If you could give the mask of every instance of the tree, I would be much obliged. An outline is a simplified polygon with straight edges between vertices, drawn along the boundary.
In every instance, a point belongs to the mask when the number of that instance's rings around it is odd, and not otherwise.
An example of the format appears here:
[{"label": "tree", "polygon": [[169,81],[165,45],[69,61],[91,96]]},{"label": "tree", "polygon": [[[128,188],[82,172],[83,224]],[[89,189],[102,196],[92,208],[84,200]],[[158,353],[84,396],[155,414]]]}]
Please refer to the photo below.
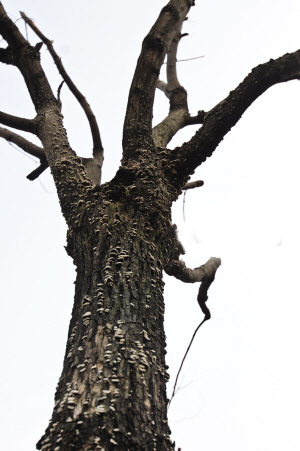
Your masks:
[{"label": "tree", "polygon": [[[132,181],[133,183],[133,180],[129,180],[130,184],[129,182],[129,187],[133,185]],[[126,178],[129,176],[127,175],[129,174],[125,174],[125,175],[123,174],[122,176],[122,172],[120,176],[124,177],[123,176]],[[117,197],[119,195],[119,191],[120,191],[118,188],[117,193]],[[121,183],[121,185],[124,183],[126,182],[122,182],[123,183],[119,182],[117,183]],[[176,170],[180,172],[180,170],[178,169],[174,169]],[[114,200],[113,198],[113,202],[116,202],[115,198]],[[184,174],[182,174],[181,177],[184,177]],[[272,66],[272,64],[269,64],[269,66]],[[147,169],[148,167],[150,165],[147,165]],[[126,194],[127,196],[128,198],[128,194]],[[172,155],[172,153],[169,154]],[[126,177],[124,176],[126,175],[127,176]],[[83,373],[85,373],[84,370]],[[170,231],[171,233],[171,228]],[[145,147],[147,147],[146,145]],[[122,179],[120,180],[122,181]],[[182,181],[181,183],[183,183]],[[125,219],[124,217],[123,219]],[[118,218],[117,220],[119,220]],[[85,327],[87,327],[86,325]],[[275,62],[275,64],[276,64],[276,63]],[[204,123],[204,125],[205,125],[205,124]],[[203,130],[203,129],[202,128],[202,130]],[[215,135],[214,134],[214,136],[215,136]],[[177,148],[177,150],[178,150],[178,149]],[[134,150],[133,149],[133,151],[134,151]],[[129,172],[130,172],[130,171],[129,170]],[[173,175],[174,175],[174,174],[173,173]],[[116,179],[116,181],[117,181],[117,180]],[[97,192],[98,192],[98,191],[97,190]],[[130,196],[129,197],[130,199]],[[169,219],[169,218],[168,217],[168,219]],[[153,255],[153,254],[152,253],[152,255]],[[126,258],[125,259],[126,261]],[[108,286],[108,288],[109,288],[109,287]],[[146,339],[146,341],[147,341],[147,340]],[[101,416],[101,415],[100,414],[100,416]],[[113,440],[114,440],[114,439],[113,438]]]}]

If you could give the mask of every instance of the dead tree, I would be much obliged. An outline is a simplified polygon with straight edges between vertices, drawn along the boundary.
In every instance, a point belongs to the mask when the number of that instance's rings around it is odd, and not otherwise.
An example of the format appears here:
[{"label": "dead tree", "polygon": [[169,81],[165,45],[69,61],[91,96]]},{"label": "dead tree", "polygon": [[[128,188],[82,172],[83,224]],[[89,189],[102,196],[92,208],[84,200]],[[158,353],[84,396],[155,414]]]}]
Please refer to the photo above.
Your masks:
[{"label": "dead tree", "polygon": [[[62,212],[68,227],[66,248],[77,269],[75,296],[63,368],[56,392],[52,420],[36,447],[45,451],[82,450],[171,450],[175,448],[170,440],[167,413],[166,383],[168,376],[165,360],[165,338],[163,326],[164,308],[162,270],[186,283],[202,282],[201,297],[204,310],[208,289],[221,262],[217,257],[198,267],[190,270],[180,259],[181,247],[171,222],[171,206],[184,189],[193,188],[188,182],[195,169],[208,158],[250,105],[271,86],[278,83],[300,78],[300,50],[256,67],[235,90],[208,112],[199,111],[196,117],[189,114],[186,89],[179,83],[176,73],[176,56],[182,33],[182,26],[195,0],[171,0],[162,10],[157,20],[144,40],[130,89],[123,131],[123,154],[120,167],[110,182],[100,185],[103,149],[98,126],[91,108],[68,74],[53,47],[52,43],[23,12],[22,17],[42,41],[34,47],[23,36],[0,4],[0,34],[8,45],[0,50],[0,62],[17,67],[23,77],[36,111],[34,119],[26,119],[0,112],[0,124],[14,129],[31,133],[39,138],[41,146],[34,145],[16,132],[0,126],[0,136],[13,143],[40,160],[40,166],[27,177],[34,181],[49,165],[56,187]],[[88,119],[93,139],[93,158],[87,160],[77,155],[70,146],[63,123],[59,93],[55,96],[41,66],[40,51],[42,44],[47,47],[64,81],[81,105]],[[165,93],[170,105],[169,115],[152,129],[153,101],[156,87]],[[178,130],[192,124],[199,124],[199,129],[190,141],[173,150],[166,147]],[[167,82],[160,81],[158,74],[167,56]]]}]

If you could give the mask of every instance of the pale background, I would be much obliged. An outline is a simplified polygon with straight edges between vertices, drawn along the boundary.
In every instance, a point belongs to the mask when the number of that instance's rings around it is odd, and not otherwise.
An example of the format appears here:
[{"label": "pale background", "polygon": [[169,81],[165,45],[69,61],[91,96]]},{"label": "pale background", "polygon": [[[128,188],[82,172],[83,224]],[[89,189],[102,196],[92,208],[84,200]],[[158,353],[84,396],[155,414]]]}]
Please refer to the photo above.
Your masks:
[{"label": "pale background", "polygon": [[[213,318],[200,329],[182,372],[179,391],[173,401],[169,413],[172,437],[183,451],[300,451],[300,391],[299,341],[300,293],[298,282],[300,242],[299,235],[299,114],[300,82],[294,81],[272,88],[255,102],[207,162],[198,169],[193,179],[204,179],[205,186],[186,193],[184,223],[182,198],[175,204],[173,217],[187,251],[186,262],[192,267],[199,266],[211,256],[222,257],[222,265],[210,290],[208,304]],[[0,447],[6,451],[33,451],[51,416],[55,387],[60,375],[73,299],[75,273],[71,260],[64,250],[66,230],[49,171],[41,176],[39,181],[29,182],[25,177],[37,165],[1,139],[1,193],[0,276],[1,280]],[[121,134],[129,87],[142,42],[166,0],[141,1],[134,0],[107,2],[70,0],[45,2],[34,0],[4,0],[4,6],[14,21],[19,17],[18,10],[23,10],[54,43],[55,48],[73,79],[89,101],[98,119],[105,151],[103,181],[110,180],[118,167],[121,154]],[[295,0],[209,0],[198,1],[184,25],[184,31],[190,34],[180,45],[179,60],[204,55],[204,58],[178,63],[179,79],[188,91],[191,114],[201,109],[208,110],[225,97],[256,65],[300,48],[299,16],[300,4]],[[170,394],[183,355],[194,330],[203,317],[196,301],[198,286],[188,286],[166,276],[166,331],[168,343],[167,363],[171,366]],[[0,111],[30,118],[35,115],[25,86],[16,68],[0,65]],[[71,144],[81,156],[90,156],[91,140],[86,119],[80,107],[64,86],[62,90],[63,113]],[[41,51],[44,68],[56,93],[60,78],[45,48]],[[154,123],[162,119],[168,111],[167,99],[158,91],[156,101]],[[188,140],[196,129],[188,128],[176,137],[170,147]],[[29,29],[29,42],[38,42]],[[24,24],[19,20],[20,29],[24,32]]]}]

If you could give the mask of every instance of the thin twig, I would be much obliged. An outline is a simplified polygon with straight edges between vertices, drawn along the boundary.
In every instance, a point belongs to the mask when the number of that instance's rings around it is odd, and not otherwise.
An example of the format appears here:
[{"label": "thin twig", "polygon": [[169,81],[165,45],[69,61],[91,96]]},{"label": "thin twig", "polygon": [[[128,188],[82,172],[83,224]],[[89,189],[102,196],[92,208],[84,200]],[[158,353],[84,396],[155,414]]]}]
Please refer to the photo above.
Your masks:
[{"label": "thin twig", "polygon": [[[188,59],[176,60],[176,62],[182,62],[196,59],[203,58],[204,56],[203,54],[202,56],[190,58]],[[162,64],[167,64],[167,62],[165,62]]]},{"label": "thin twig", "polygon": [[60,84],[57,91],[57,98],[61,106],[61,102],[60,95],[62,87],[65,81],[63,80]]},{"label": "thin twig", "polygon": [[183,358],[179,369],[176,378],[173,390],[172,395],[169,401],[168,408],[169,409],[171,402],[173,398],[176,393],[176,388],[180,372],[181,372],[184,362],[190,349],[194,339],[199,329],[203,324],[205,322],[211,318],[211,314],[206,304],[208,298],[207,293],[208,290],[215,277],[215,272],[211,276],[204,279],[199,288],[197,299],[199,305],[201,309],[205,316],[201,323],[197,327],[194,333],[187,349]]},{"label": "thin twig", "polygon": [[177,384],[179,376],[183,366],[185,360],[190,349],[194,339],[199,329],[203,323],[209,319],[205,315],[205,317],[197,327],[194,333],[187,349],[183,358],[179,369],[177,374],[173,390],[172,395],[169,401],[168,408],[169,409],[171,402],[175,394]]}]

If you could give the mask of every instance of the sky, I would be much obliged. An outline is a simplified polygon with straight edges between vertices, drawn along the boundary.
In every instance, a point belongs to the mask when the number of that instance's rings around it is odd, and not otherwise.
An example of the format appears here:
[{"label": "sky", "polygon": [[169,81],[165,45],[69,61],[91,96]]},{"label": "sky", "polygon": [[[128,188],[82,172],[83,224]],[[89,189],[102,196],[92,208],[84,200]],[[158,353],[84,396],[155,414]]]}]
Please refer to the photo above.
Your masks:
[{"label": "sky", "polygon": [[[299,118],[300,82],[293,81],[273,87],[254,103],[209,159],[194,173],[193,180],[203,179],[204,186],[187,192],[184,203],[182,195],[173,207],[173,220],[177,225],[186,252],[185,261],[191,267],[199,266],[212,256],[222,258],[222,264],[210,289],[208,304],[212,317],[199,331],[179,378],[179,389],[168,411],[173,439],[183,451],[240,451],[299,450],[300,390],[299,340],[300,292],[298,281],[300,244],[299,233]],[[60,212],[54,185],[49,171],[32,183],[25,178],[37,165],[31,158],[1,139],[0,196],[1,221],[0,246],[1,313],[0,318],[1,361],[0,384],[0,447],[8,451],[32,451],[47,425],[53,409],[55,387],[60,376],[73,300],[75,273],[72,262],[65,252],[66,226]],[[110,180],[120,165],[122,128],[129,88],[142,41],[165,4],[163,0],[142,1],[134,0],[107,2],[69,0],[45,2],[34,0],[4,0],[3,4],[12,19],[17,21],[20,10],[25,12],[53,43],[67,70],[92,107],[97,117],[105,150],[103,182]],[[197,0],[182,31],[190,33],[180,44],[178,59],[201,58],[178,63],[178,79],[187,90],[191,114],[210,109],[229,94],[255,66],[299,48],[299,22],[300,4],[294,0],[227,0]],[[181,360],[196,327],[203,318],[196,300],[198,286],[187,285],[165,275],[167,358],[171,376],[168,391],[170,396]],[[0,111],[29,118],[34,117],[34,110],[22,79],[16,69],[0,65]],[[92,145],[87,122],[81,108],[64,86],[61,95],[65,124],[71,144],[80,156],[90,157]],[[46,49],[42,49],[42,64],[55,92],[61,80]],[[153,124],[158,123],[168,112],[167,98],[157,91]],[[189,140],[198,127],[194,126],[180,131],[170,144],[170,148]],[[27,29],[30,42],[34,44],[38,41],[31,31]],[[18,21],[21,31],[27,34],[23,23]],[[160,78],[165,79],[163,67]]]}]

